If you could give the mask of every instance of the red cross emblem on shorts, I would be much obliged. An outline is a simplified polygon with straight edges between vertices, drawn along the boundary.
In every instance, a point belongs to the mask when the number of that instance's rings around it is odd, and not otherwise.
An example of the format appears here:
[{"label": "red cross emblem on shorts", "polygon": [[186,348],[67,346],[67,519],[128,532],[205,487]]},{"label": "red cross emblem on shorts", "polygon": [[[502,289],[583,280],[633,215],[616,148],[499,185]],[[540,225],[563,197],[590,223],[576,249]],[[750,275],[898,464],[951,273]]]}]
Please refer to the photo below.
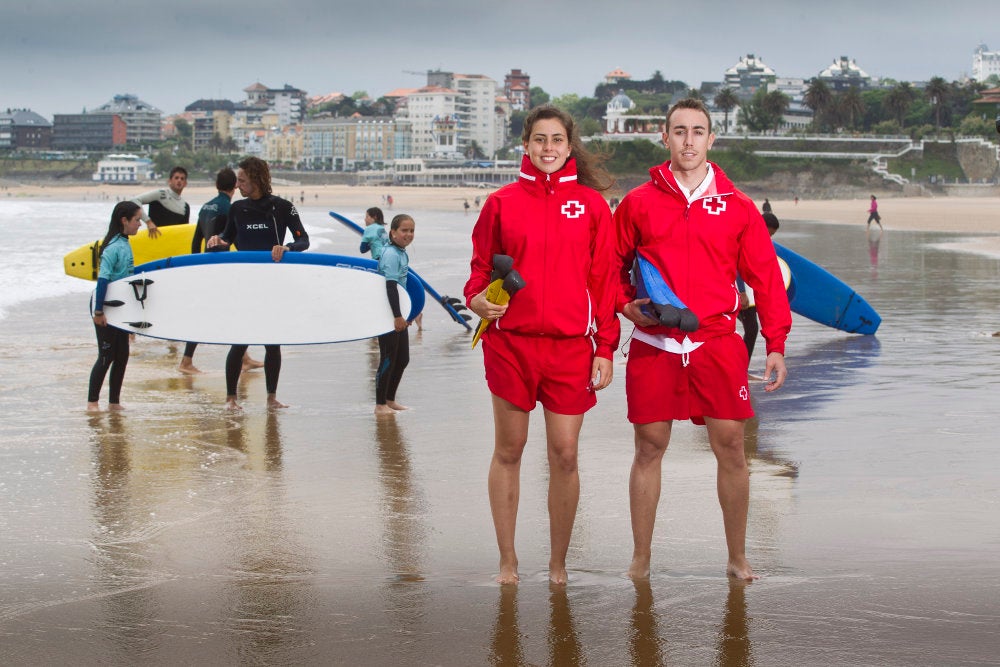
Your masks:
[{"label": "red cross emblem on shorts", "polygon": [[740,399],[746,401],[748,398],[748,392],[746,387],[745,385],[740,388],[739,393]]},{"label": "red cross emblem on shorts", "polygon": [[717,197],[710,197],[702,200],[703,206],[711,215],[719,215],[726,210],[726,201],[721,197],[715,196]]},{"label": "red cross emblem on shorts", "polygon": [[570,200],[562,204],[561,211],[565,217],[574,219],[579,217],[585,213],[585,206],[576,200]]}]

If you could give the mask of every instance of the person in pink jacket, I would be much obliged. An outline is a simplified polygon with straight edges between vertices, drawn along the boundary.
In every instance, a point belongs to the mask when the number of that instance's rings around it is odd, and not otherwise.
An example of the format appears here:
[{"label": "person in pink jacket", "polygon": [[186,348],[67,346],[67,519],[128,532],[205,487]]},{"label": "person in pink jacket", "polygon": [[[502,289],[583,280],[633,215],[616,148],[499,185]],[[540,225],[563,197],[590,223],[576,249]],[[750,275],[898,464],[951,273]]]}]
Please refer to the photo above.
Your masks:
[{"label": "person in pink jacket", "polygon": [[[548,105],[533,109],[526,119],[522,138],[525,152],[518,181],[496,191],[486,199],[472,234],[473,249],[470,277],[464,289],[467,307],[489,323],[482,338],[486,379],[492,396],[495,431],[494,451],[489,472],[489,494],[500,556],[499,583],[512,584],[518,581],[515,535],[521,457],[527,440],[530,413],[539,401],[544,408],[550,473],[549,498],[551,555],[548,575],[554,584],[567,583],[566,558],[579,498],[578,442],[585,412],[596,404],[595,392],[608,386],[612,378],[612,357],[621,329],[615,311],[614,230],[609,207],[598,190],[608,189],[613,181],[581,144],[571,115]],[[496,254],[509,255],[525,284],[505,306],[492,303],[485,298]]]},{"label": "person in pink jacket", "polygon": [[[661,462],[670,439],[672,421],[688,419],[707,426],[710,444],[719,465],[717,481],[729,554],[727,574],[746,581],[757,578],[744,553],[749,491],[749,473],[744,451],[744,421],[753,416],[747,379],[747,350],[735,326],[740,306],[737,273],[753,288],[766,346],[765,391],[775,391],[785,382],[784,345],[791,326],[791,314],[775,251],[763,218],[752,201],[734,186],[719,167],[706,160],[714,139],[709,113],[700,100],[684,99],[669,110],[663,139],[672,159],[650,170],[651,180],[627,194],[615,212],[619,276],[618,310],[636,325],[629,348],[626,375],[628,418],[635,428],[635,452],[630,479],[630,505],[635,549],[628,574],[635,580],[649,576],[652,538],[660,489]],[[637,252],[650,262],[673,292],[698,318],[697,330],[686,331],[664,325],[649,313],[649,299],[638,299],[630,275]]]}]

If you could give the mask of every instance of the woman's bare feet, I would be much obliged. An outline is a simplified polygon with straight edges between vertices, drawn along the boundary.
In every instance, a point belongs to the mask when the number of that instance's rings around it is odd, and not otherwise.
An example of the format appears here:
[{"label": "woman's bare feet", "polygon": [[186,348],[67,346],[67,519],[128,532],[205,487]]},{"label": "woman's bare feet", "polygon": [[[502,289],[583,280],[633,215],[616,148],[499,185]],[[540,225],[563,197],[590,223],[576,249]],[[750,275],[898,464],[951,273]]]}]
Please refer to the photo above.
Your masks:
[{"label": "woman's bare feet", "polygon": [[246,352],[243,357],[242,366],[242,371],[247,371],[261,368],[264,366],[263,362],[258,361],[251,358],[248,352]]},{"label": "woman's bare feet", "polygon": [[243,411],[241,407],[237,402],[235,397],[227,397],[225,405],[225,410],[232,412],[238,412]]},{"label": "woman's bare feet", "polygon": [[87,402],[86,412],[96,413],[101,412],[98,402]]},{"label": "woman's bare feet", "polygon": [[500,571],[496,578],[496,582],[502,585],[517,585],[519,582],[519,576],[517,570],[518,565],[516,559],[512,562],[506,563],[501,559],[500,567]]},{"label": "woman's bare feet", "polygon": [[634,555],[626,575],[633,580],[644,580],[649,578],[650,570],[650,561],[649,557],[640,557]]},{"label": "woman's bare feet", "polygon": [[565,586],[568,582],[568,575],[565,566],[557,566],[553,567],[550,563],[549,579],[550,583],[559,586]]},{"label": "woman's bare feet", "polygon": [[398,411],[408,410],[409,408],[400,404],[393,400],[389,400],[391,401],[387,401],[386,405],[393,410]]},{"label": "woman's bare feet", "polygon": [[275,394],[268,394],[267,401],[267,407],[270,409],[281,409],[289,407],[277,400]]},{"label": "woman's bare feet", "polygon": [[761,577],[754,573],[753,569],[745,558],[730,559],[727,568],[727,575],[745,581],[754,581]]},{"label": "woman's bare feet", "polygon": [[385,416],[394,415],[395,411],[387,405],[380,404],[376,404],[374,411],[375,416]]},{"label": "woman's bare feet", "polygon": [[125,408],[122,404],[118,403],[109,403],[108,407],[109,411],[121,411],[125,410]]}]

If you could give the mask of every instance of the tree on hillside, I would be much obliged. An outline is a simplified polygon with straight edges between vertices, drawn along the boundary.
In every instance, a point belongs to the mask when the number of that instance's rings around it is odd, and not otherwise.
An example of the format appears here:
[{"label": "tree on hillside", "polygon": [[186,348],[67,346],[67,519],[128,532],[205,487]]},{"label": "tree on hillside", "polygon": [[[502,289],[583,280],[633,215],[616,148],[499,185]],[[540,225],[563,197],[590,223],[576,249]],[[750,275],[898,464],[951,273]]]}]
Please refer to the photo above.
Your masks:
[{"label": "tree on hillside", "polygon": [[915,98],[914,90],[908,82],[904,82],[898,84],[890,90],[885,99],[885,106],[887,111],[893,115],[901,127],[905,127],[905,116]]},{"label": "tree on hillside", "polygon": [[789,108],[791,101],[789,97],[780,91],[776,90],[765,94],[763,100],[763,107],[767,115],[770,119],[770,126],[776,134],[783,119],[783,115]]},{"label": "tree on hillside", "polygon": [[858,121],[863,118],[866,110],[866,106],[858,88],[852,85],[848,90],[839,95],[837,101],[837,108],[844,127],[851,130],[856,129]]},{"label": "tree on hillside", "polygon": [[739,99],[735,92],[732,88],[727,86],[720,89],[715,96],[713,101],[715,106],[724,112],[724,128],[723,133],[728,133],[729,129],[729,123],[728,118],[731,111],[739,105]]},{"label": "tree on hillside", "polygon": [[529,89],[529,93],[532,107],[540,106],[549,103],[550,99],[550,95],[544,91],[541,87],[534,86]]},{"label": "tree on hillside", "polygon": [[822,131],[834,101],[832,92],[824,81],[818,78],[814,78],[810,83],[804,95],[803,103],[814,112],[813,125],[817,131]]},{"label": "tree on hillside", "polygon": [[930,79],[924,91],[934,110],[935,122],[935,128],[941,128],[941,114],[945,106],[950,90],[948,83],[942,77],[936,76]]}]

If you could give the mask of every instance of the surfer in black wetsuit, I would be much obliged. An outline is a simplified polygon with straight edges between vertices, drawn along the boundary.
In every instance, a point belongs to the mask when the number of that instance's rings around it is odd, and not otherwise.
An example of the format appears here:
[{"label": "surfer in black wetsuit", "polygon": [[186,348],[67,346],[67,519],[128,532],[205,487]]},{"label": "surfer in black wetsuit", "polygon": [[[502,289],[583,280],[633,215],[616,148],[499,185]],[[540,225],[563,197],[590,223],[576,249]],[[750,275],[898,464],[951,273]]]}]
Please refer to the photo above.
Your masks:
[{"label": "surfer in black wetsuit", "polygon": [[[234,243],[238,251],[270,251],[274,262],[280,262],[286,251],[305,251],[309,246],[309,239],[293,203],[272,194],[270,173],[267,163],[255,157],[248,157],[239,163],[237,186],[245,199],[233,203],[229,211],[226,227],[222,233],[209,238],[207,248],[213,248]],[[266,345],[264,365],[268,408],[287,407],[275,398],[281,364],[280,345]],[[248,345],[232,345],[226,361],[227,409],[239,410],[236,400],[236,387]],[[284,244],[286,231],[291,232],[292,242]]]}]

